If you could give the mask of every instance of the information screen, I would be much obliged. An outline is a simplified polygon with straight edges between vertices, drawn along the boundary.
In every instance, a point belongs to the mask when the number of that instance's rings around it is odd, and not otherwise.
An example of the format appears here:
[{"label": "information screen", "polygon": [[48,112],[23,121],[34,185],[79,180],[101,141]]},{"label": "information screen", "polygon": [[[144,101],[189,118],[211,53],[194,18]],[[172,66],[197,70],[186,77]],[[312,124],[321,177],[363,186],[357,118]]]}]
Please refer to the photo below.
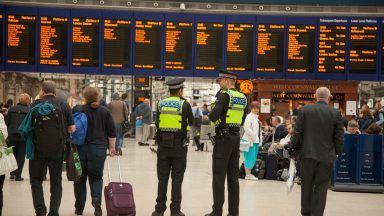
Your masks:
[{"label": "information screen", "polygon": [[196,70],[218,70],[222,68],[223,43],[223,30],[224,26],[220,23],[197,23],[196,46]]},{"label": "information screen", "polygon": [[161,69],[161,44],[162,38],[161,36],[162,22],[158,21],[136,21],[135,42],[135,63],[134,67],[137,69]]},{"label": "information screen", "polygon": [[3,14],[0,14],[0,63],[4,62],[3,61],[3,40],[4,42],[3,33],[3,28],[4,28],[3,26],[4,18]]},{"label": "information screen", "polygon": [[104,64],[103,62],[104,67],[117,68],[126,68],[130,67],[131,38],[131,20],[121,20],[115,19],[113,20],[109,19],[105,19],[104,22]]},{"label": "information screen", "polygon": [[40,64],[42,65],[67,66],[67,50],[68,28],[68,18],[64,17],[52,17],[42,16],[40,19]]},{"label": "information screen", "polygon": [[319,50],[318,71],[323,73],[336,72],[344,72],[345,70],[346,43],[346,26],[340,25],[334,25],[336,26],[330,25],[328,26],[324,25],[320,25],[319,32]]},{"label": "information screen", "polygon": [[314,55],[315,33],[315,26],[311,25],[289,25],[288,34],[288,72],[301,73],[309,72],[313,72],[314,68]]},{"label": "information screen", "polygon": [[227,53],[226,66],[227,70],[236,71],[252,71],[253,59],[253,24],[241,24],[237,23],[235,24],[228,24],[227,29],[228,27],[227,38]]},{"label": "information screen", "polygon": [[384,20],[381,27],[382,27],[382,54],[381,59],[382,57],[381,62],[381,71],[384,75]]},{"label": "information screen", "polygon": [[182,70],[188,70],[192,69],[192,26],[193,28],[192,22],[176,22],[166,21],[166,31],[165,62],[165,69]]},{"label": "information screen", "polygon": [[358,73],[371,74],[375,74],[376,69],[377,47],[378,46],[377,35],[378,28],[375,26],[365,26],[351,25],[350,40],[350,73]]},{"label": "information screen", "polygon": [[7,56],[8,54],[7,63],[10,64],[31,64],[29,65],[35,64],[35,56],[36,26],[36,16],[12,15],[8,15],[8,42],[7,46],[8,50]]},{"label": "information screen", "polygon": [[268,24],[259,24],[258,27],[258,35],[257,42],[258,40],[257,57],[257,72],[272,72],[283,71],[284,46],[284,25]]},{"label": "information screen", "polygon": [[95,18],[73,18],[72,46],[72,66],[99,67],[99,24],[100,20]]}]

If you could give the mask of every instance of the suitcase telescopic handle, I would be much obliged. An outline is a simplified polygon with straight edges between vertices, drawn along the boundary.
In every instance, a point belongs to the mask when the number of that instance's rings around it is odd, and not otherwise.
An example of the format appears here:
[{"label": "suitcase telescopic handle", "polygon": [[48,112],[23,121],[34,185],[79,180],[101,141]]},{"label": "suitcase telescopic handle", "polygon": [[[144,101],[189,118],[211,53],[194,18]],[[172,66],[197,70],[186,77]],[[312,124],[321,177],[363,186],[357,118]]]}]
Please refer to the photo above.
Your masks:
[{"label": "suitcase telescopic handle", "polygon": [[[109,182],[111,182],[111,178],[110,167],[109,157],[107,154],[107,166],[108,174]],[[120,161],[120,156],[117,156],[118,165],[119,175],[120,182],[122,182],[121,168]]]}]

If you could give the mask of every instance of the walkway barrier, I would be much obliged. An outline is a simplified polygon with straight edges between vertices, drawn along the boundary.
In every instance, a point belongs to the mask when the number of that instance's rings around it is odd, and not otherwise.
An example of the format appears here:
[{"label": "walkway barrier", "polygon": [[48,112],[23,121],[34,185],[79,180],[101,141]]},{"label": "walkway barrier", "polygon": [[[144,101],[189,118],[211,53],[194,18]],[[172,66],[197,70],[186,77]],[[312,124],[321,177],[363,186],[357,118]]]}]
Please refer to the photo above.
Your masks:
[{"label": "walkway barrier", "polygon": [[343,153],[339,157],[335,164],[332,182],[332,190],[337,191],[370,192],[384,193],[384,137],[381,135],[354,135],[346,134],[345,136]]}]

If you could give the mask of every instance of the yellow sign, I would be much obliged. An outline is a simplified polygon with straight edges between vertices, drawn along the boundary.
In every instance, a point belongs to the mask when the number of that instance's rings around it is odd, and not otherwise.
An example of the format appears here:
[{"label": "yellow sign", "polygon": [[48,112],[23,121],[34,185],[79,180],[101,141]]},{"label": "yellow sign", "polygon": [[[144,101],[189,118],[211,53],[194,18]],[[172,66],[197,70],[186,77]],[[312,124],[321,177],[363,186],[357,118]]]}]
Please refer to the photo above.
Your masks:
[{"label": "yellow sign", "polygon": [[240,85],[240,91],[245,94],[250,94],[253,90],[254,87],[252,82],[249,80],[245,80],[241,82]]}]

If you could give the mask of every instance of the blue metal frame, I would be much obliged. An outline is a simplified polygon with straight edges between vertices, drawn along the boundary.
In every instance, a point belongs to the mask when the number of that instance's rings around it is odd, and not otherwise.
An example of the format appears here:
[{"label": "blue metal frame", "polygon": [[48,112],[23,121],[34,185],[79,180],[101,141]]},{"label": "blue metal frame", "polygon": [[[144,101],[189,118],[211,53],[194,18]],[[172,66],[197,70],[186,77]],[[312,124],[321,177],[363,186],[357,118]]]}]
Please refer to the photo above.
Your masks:
[{"label": "blue metal frame", "polygon": [[[163,72],[164,64],[164,43],[162,43],[164,39],[165,26],[164,23],[164,14],[162,13],[146,13],[136,12],[138,13],[134,13],[134,21],[140,20],[147,21],[152,21],[150,20],[157,21],[161,21],[162,23],[161,39],[160,40],[162,45],[161,46],[161,65],[160,69],[136,69],[134,68],[135,60],[135,52],[134,54],[135,48],[135,34],[132,38],[133,62],[132,66],[133,70],[133,75],[142,76],[164,76]],[[134,25],[134,33],[136,29]]]},{"label": "blue metal frame", "polygon": [[[11,64],[5,63],[8,59],[7,53],[8,53],[7,43],[4,43],[5,47],[5,59],[4,57],[5,65],[5,69],[9,71],[20,71],[27,72],[31,71],[33,72],[37,70],[38,56],[38,52],[39,54],[37,47],[39,41],[38,34],[38,33],[35,36],[35,64],[33,65]],[[28,15],[35,16],[36,18],[35,23],[36,21],[35,29],[36,27],[36,32],[38,32],[38,17],[39,19],[38,13],[38,9],[34,7],[26,7],[10,6],[6,6],[6,13],[5,20],[7,23],[7,18],[9,14],[22,15]],[[6,33],[4,39],[4,41],[8,41],[8,37]],[[5,32],[9,31],[8,30],[8,25],[5,25]]]},{"label": "blue metal frame", "polygon": [[192,43],[191,48],[192,52],[191,59],[191,69],[187,70],[182,70],[166,69],[165,66],[166,58],[165,60],[166,52],[165,54],[166,33],[166,26],[163,33],[163,51],[162,55],[164,56],[163,60],[164,74],[166,76],[178,76],[189,77],[193,77],[194,73],[193,74],[194,67],[194,63],[195,49],[193,49],[195,43],[195,39],[194,35],[196,35],[195,28],[196,24],[194,21],[194,15],[192,14],[180,13],[167,13],[169,14],[165,14],[164,21],[164,25],[165,27],[167,21],[184,22],[191,22],[192,24]]},{"label": "blue metal frame", "polygon": [[73,73],[88,74],[92,74],[101,75],[101,65],[102,61],[101,57],[102,53],[102,44],[101,46],[102,40],[102,35],[103,29],[101,24],[102,22],[102,16],[101,11],[89,10],[71,10],[70,29],[71,34],[69,46],[70,56],[71,62],[72,64],[72,40],[73,18],[91,18],[98,19],[100,20],[99,25],[99,66],[97,67],[79,67],[70,65],[70,72]]},{"label": "blue metal frame", "polygon": [[[220,67],[224,68],[225,62],[225,44],[226,32],[225,28],[226,24],[226,19],[225,15],[211,14],[213,15],[201,14],[196,14],[195,16],[195,20],[194,37],[196,42],[197,25],[197,23],[201,22],[212,23],[219,23],[223,24],[223,35],[222,51],[223,49],[222,56],[222,66]],[[196,67],[196,60],[194,57],[194,76],[197,77],[218,77],[220,68],[219,70],[210,71],[204,70],[197,70]],[[194,53],[196,53],[196,43],[194,45]]]},{"label": "blue metal frame", "polygon": [[[101,37],[102,38],[101,42],[102,52],[100,56],[101,56],[101,60],[102,74],[109,75],[130,75],[132,74],[133,62],[133,40],[134,36],[133,32],[134,24],[133,16],[133,12],[121,11],[103,11],[102,16],[102,29],[103,29]],[[130,20],[131,22],[130,28],[131,39],[130,62],[130,66],[127,68],[114,68],[104,67],[104,23],[105,19],[115,19]]]},{"label": "blue metal frame", "polygon": [[[378,26],[379,20],[376,18],[363,18],[359,17],[357,18],[352,17],[350,20],[348,36],[349,41],[348,48],[348,68],[347,79],[350,80],[356,80],[361,81],[359,80],[372,81],[377,81],[379,77],[379,65],[377,60],[376,63],[376,69],[375,73],[371,74],[357,73],[351,73],[350,70],[350,63],[349,59],[350,49],[350,30],[352,25],[363,26],[361,25],[368,26],[377,26],[378,28],[377,34],[379,34],[379,31],[380,27]],[[373,20],[377,20],[376,24],[366,23],[352,23],[352,20],[364,20],[366,19]],[[378,55],[381,48],[379,45],[380,42],[378,41],[377,51],[377,55],[376,56],[378,61],[379,56]],[[377,35],[377,40],[379,40],[381,35]]]},{"label": "blue metal frame", "polygon": [[[286,17],[286,41],[285,52],[286,66],[285,64],[286,71],[285,69],[286,76],[284,76],[288,79],[302,79],[311,80],[315,79],[315,70],[318,66],[318,60],[317,56],[318,50],[318,40],[316,36],[318,33],[317,17],[309,16],[307,17]],[[305,72],[307,73],[300,73],[288,72],[288,61],[289,63],[288,56],[288,33],[289,25],[314,25],[315,27],[315,35],[314,56],[314,69],[311,73]]]},{"label": "blue metal frame", "polygon": [[254,58],[254,62],[255,62],[254,66],[255,74],[255,78],[277,79],[283,79],[285,76],[284,71],[286,71],[286,64],[285,51],[283,54],[283,67],[282,71],[270,72],[258,72],[257,69],[258,64],[257,59],[258,39],[257,41],[258,33],[258,25],[261,24],[271,25],[270,24],[284,25],[284,32],[283,30],[284,38],[283,44],[284,50],[287,44],[287,43],[285,35],[286,23],[286,18],[283,16],[259,16],[258,15],[257,20],[255,27],[256,33],[255,40],[256,46],[255,44]]},{"label": "blue metal frame", "polygon": [[2,20],[3,22],[1,27],[3,30],[2,35],[3,41],[0,41],[1,44],[0,49],[2,57],[2,62],[0,64],[0,71],[2,71],[4,70],[5,60],[5,48],[6,42],[5,44],[6,33],[5,35],[6,30],[6,26],[5,24],[7,20],[6,19],[6,11],[4,6],[2,5],[0,5],[0,14],[3,15],[3,19]]},{"label": "blue metal frame", "polygon": [[[347,76],[347,61],[348,41],[349,30],[348,26],[349,22],[348,18],[338,17],[319,17],[318,22],[317,29],[317,33],[316,37],[318,42],[317,45],[317,59],[316,57],[317,67],[315,68],[316,78],[316,79],[321,80],[346,80]],[[320,30],[320,26],[323,25],[331,26],[342,25],[346,27],[346,36],[345,55],[346,58],[344,64],[344,72],[342,73],[338,72],[334,72],[324,73],[318,71],[319,50]],[[322,19],[332,20],[333,19],[346,21],[346,23],[336,22],[321,22],[321,18]]]},{"label": "blue metal frame", "polygon": [[[69,65],[70,65],[72,61],[69,57],[70,56],[69,49],[69,44],[71,40],[71,30],[70,25],[71,21],[70,14],[70,10],[68,9],[45,8],[40,8],[39,10],[38,23],[38,29],[37,34],[38,42],[37,46],[38,54],[37,71],[40,72],[49,72],[68,73],[69,71]],[[67,36],[67,65],[65,66],[57,66],[41,65],[40,62],[40,40],[41,16],[50,16],[63,17],[68,18],[68,22],[67,29],[68,27]]]},{"label": "blue metal frame", "polygon": [[255,57],[256,37],[256,16],[246,15],[227,15],[226,19],[225,30],[224,28],[225,36],[223,41],[224,45],[224,56],[225,56],[224,60],[225,68],[227,67],[226,62],[227,64],[227,44],[226,42],[227,40],[228,24],[234,23],[238,23],[251,24],[253,25],[253,49],[252,47],[253,55],[252,54],[253,62],[250,71],[236,71],[237,74],[239,79],[247,79],[254,78],[254,70],[255,60],[254,55]]}]

